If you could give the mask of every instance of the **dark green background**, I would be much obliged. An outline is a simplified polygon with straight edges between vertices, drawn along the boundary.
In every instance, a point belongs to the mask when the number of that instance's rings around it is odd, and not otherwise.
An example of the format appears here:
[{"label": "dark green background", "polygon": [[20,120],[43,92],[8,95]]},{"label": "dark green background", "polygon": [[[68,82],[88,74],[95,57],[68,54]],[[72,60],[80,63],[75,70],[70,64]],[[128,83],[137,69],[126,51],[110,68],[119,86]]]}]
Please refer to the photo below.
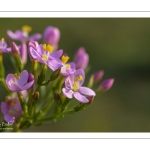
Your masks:
[{"label": "dark green background", "polygon": [[[92,68],[90,74],[98,70],[103,69],[105,73],[104,79],[113,77],[115,78],[115,82],[111,90],[95,98],[93,104],[84,111],[79,112],[73,115],[69,115],[64,118],[59,120],[56,124],[47,124],[39,127],[31,128],[25,131],[32,132],[41,132],[39,131],[48,132],[150,132],[150,18],[73,18],[34,18],[36,19],[28,18],[0,18],[0,37],[4,37],[7,38],[6,31],[8,28],[14,31],[21,28],[24,25],[30,25],[33,29],[32,33],[42,33],[46,27],[50,25],[58,27],[61,32],[61,39],[58,47],[61,48],[73,58],[75,52],[80,46],[84,46],[90,57],[90,64]],[[13,69],[5,53],[4,60],[4,64],[6,68],[6,73],[11,73]],[[0,85],[0,101],[3,101],[6,93]],[[28,63],[28,67],[30,67],[30,60]]]}]

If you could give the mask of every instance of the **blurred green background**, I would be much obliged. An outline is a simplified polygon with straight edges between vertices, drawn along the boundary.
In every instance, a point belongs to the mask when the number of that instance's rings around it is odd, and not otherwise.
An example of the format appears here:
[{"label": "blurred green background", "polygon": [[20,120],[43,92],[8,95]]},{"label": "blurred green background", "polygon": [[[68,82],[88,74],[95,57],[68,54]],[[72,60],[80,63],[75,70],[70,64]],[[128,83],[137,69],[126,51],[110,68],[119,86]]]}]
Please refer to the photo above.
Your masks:
[{"label": "blurred green background", "polygon": [[[111,78],[115,78],[115,82],[112,88],[108,92],[96,97],[92,105],[85,110],[74,114],[65,116],[65,118],[58,120],[58,122],[54,124],[47,124],[37,127],[30,128],[25,132],[149,132],[150,130],[150,18],[0,18],[0,37],[4,37],[7,38],[6,30],[10,29],[10,30],[14,31],[21,28],[24,25],[30,25],[33,29],[31,33],[42,33],[46,27],[51,25],[59,28],[61,33],[61,37],[59,45],[59,48],[63,49],[72,59],[77,49],[81,46],[85,47],[86,50],[90,57],[90,63],[91,69],[88,76],[85,78],[89,78],[92,73],[99,70],[104,70],[105,72],[103,79]],[[6,73],[10,73],[14,71],[11,63],[5,53],[4,58],[4,64],[6,68]],[[0,101],[4,100],[6,93],[0,85]],[[29,60],[27,68],[31,65]]]}]

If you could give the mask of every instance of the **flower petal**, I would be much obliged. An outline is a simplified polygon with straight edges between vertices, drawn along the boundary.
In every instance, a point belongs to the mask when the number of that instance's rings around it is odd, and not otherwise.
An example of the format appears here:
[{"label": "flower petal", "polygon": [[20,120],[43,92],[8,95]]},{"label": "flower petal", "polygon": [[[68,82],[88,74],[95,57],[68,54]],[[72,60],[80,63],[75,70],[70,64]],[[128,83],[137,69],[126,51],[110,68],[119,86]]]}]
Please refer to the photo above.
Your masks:
[{"label": "flower petal", "polygon": [[9,110],[7,103],[6,102],[2,102],[0,108],[1,106],[1,111],[3,114],[7,114],[8,112],[8,108]]},{"label": "flower petal", "polygon": [[29,88],[33,85],[34,81],[34,80],[30,82],[21,87],[21,91],[25,90]]},{"label": "flower petal", "polygon": [[50,59],[59,59],[63,53],[63,52],[62,48],[61,50],[56,51],[50,54]]},{"label": "flower petal", "polygon": [[73,95],[77,100],[83,103],[88,103],[89,101],[86,97],[82,95],[78,92],[75,92]]},{"label": "flower petal", "polygon": [[16,118],[10,115],[11,114],[6,114],[5,116],[4,114],[4,119],[5,121],[10,123],[14,123],[15,119]]},{"label": "flower petal", "polygon": [[59,59],[55,59],[53,60],[49,60],[47,64],[48,64],[49,68],[53,70],[54,71],[63,66],[60,60]]},{"label": "flower petal", "polygon": [[28,38],[31,40],[33,40],[37,41],[41,39],[42,37],[42,35],[40,34],[34,34]]},{"label": "flower petal", "polygon": [[24,38],[23,34],[21,30],[17,30],[14,34],[11,30],[7,30],[7,33],[10,38],[17,40],[22,40]]},{"label": "flower petal", "polygon": [[22,70],[22,73],[20,75],[20,80],[18,80],[19,87],[20,86],[22,86],[27,82],[29,74],[28,73],[25,69],[23,72]]},{"label": "flower petal", "polygon": [[[20,89],[19,85],[16,84],[13,74],[8,74],[6,78],[6,83],[8,87],[11,91],[16,92],[21,91],[21,87]],[[13,83],[14,81],[14,85]]]},{"label": "flower petal", "polygon": [[73,98],[73,93],[75,93],[71,90],[66,88],[63,88],[62,91],[65,96],[69,98]]},{"label": "flower petal", "polygon": [[96,95],[94,91],[89,88],[85,87],[80,87],[78,91],[82,94],[90,96],[95,96]]},{"label": "flower petal", "polygon": [[74,81],[73,75],[71,75],[67,77],[65,81],[65,87],[68,89],[72,89]]},{"label": "flower petal", "polygon": [[12,109],[17,110],[17,114],[14,115],[14,117],[17,117],[21,115],[22,113],[22,109],[20,104],[15,104],[17,105],[14,105]]},{"label": "flower petal", "polygon": [[75,78],[80,75],[82,76],[83,80],[82,80],[77,83],[79,83],[79,87],[80,85],[81,87],[84,82],[85,77],[85,73],[83,69],[80,69],[76,70],[74,74],[74,78]]},{"label": "flower petal", "polygon": [[42,57],[37,51],[32,48],[30,48],[30,53],[33,58],[34,59],[44,64],[46,64],[46,62],[42,60],[42,58],[40,57]]}]

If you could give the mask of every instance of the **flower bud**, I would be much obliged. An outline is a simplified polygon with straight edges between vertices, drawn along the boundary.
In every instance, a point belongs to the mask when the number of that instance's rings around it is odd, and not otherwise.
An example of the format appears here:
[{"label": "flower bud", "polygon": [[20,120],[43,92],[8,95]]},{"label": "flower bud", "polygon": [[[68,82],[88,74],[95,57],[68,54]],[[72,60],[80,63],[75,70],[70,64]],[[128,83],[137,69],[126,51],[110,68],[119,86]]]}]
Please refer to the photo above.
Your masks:
[{"label": "flower bud", "polygon": [[91,88],[93,86],[94,80],[94,76],[92,74],[91,76],[88,83],[88,87]]},{"label": "flower bud", "polygon": [[44,34],[44,41],[48,44],[52,45],[55,51],[56,49],[57,51],[58,45],[58,43],[60,39],[60,32],[58,28],[51,26],[49,26],[45,29]]},{"label": "flower bud", "polygon": [[86,53],[84,48],[82,47],[80,47],[77,51],[75,55],[75,59],[76,69],[83,68],[81,69],[85,69],[87,67],[89,60],[89,55]]},{"label": "flower bud", "polygon": [[23,42],[20,47],[20,54],[21,60],[23,64],[26,64],[27,60],[27,48],[26,43]]},{"label": "flower bud", "polygon": [[94,100],[94,96],[89,96],[86,98],[90,101],[87,103],[88,105],[91,104]]},{"label": "flower bud", "polygon": [[[28,83],[34,80],[34,75],[30,73],[28,79],[27,83],[28,81]],[[29,90],[33,91],[35,88],[35,84],[33,82],[33,85],[27,90]]]},{"label": "flower bud", "polygon": [[59,93],[57,92],[55,92],[54,95],[54,99],[58,107],[62,105],[62,101]]},{"label": "flower bud", "polygon": [[103,75],[104,75],[104,71],[102,70],[95,72],[94,75],[94,81],[97,82],[102,79]]},{"label": "flower bud", "polygon": [[50,81],[53,81],[54,80],[59,76],[61,68],[60,68],[56,70],[51,74]]},{"label": "flower bud", "polygon": [[39,92],[34,92],[32,96],[33,100],[38,100],[39,98]]},{"label": "flower bud", "polygon": [[14,55],[20,55],[20,52],[18,47],[13,41],[11,45],[12,53]]},{"label": "flower bud", "polygon": [[112,86],[114,82],[114,79],[112,78],[110,79],[104,80],[101,84],[99,88],[99,91],[101,91],[105,92],[109,90]]}]

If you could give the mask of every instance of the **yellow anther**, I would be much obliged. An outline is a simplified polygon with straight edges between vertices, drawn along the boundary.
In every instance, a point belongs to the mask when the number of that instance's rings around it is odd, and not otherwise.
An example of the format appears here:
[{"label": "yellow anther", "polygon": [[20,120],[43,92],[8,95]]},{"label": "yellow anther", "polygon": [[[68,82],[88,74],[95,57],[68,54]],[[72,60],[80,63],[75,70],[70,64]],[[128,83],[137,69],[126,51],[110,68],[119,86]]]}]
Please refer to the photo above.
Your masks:
[{"label": "yellow anther", "polygon": [[47,51],[51,53],[53,52],[53,47],[52,46],[48,44],[49,45],[44,44],[43,47],[44,51]]},{"label": "yellow anther", "polygon": [[50,45],[47,45],[47,49],[51,54],[53,50],[53,47]]},{"label": "yellow anther", "polygon": [[13,76],[17,79],[19,80],[20,78],[21,77],[17,74],[19,73],[15,73]]},{"label": "yellow anther", "polygon": [[83,78],[80,74],[77,78],[78,81],[82,81],[83,79]]},{"label": "yellow anther", "polygon": [[69,58],[70,57],[66,56],[63,55],[61,59],[63,63],[64,63],[68,62]]},{"label": "yellow anther", "polygon": [[45,54],[43,54],[42,57],[43,60],[46,61],[48,60],[48,56]]},{"label": "yellow anther", "polygon": [[29,32],[33,29],[29,26],[25,25],[22,27],[22,31]]},{"label": "yellow anther", "polygon": [[70,66],[69,64],[66,64],[66,67],[67,69],[71,67]]},{"label": "yellow anther", "polygon": [[76,91],[79,89],[79,86],[77,82],[75,81],[74,80],[73,90]]},{"label": "yellow anther", "polygon": [[1,42],[4,43],[5,39],[3,38],[2,37]]}]

